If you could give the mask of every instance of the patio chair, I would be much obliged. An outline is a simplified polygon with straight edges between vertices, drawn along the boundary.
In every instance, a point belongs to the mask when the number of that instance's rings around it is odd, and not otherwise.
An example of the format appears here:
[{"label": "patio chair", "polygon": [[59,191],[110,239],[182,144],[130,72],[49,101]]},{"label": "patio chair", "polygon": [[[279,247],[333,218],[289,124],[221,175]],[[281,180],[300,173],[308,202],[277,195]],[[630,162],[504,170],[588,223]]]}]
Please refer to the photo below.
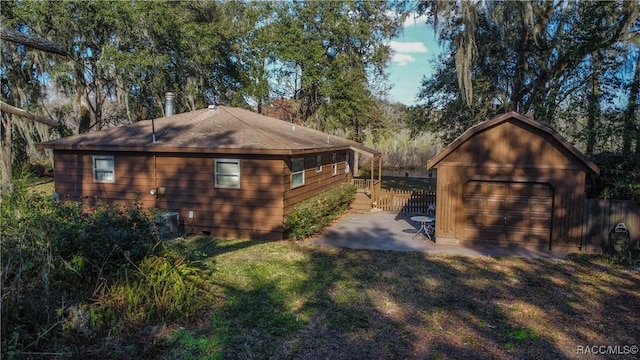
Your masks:
[{"label": "patio chair", "polygon": [[435,204],[429,204],[427,208],[427,216],[435,216],[435,210],[436,212]]}]

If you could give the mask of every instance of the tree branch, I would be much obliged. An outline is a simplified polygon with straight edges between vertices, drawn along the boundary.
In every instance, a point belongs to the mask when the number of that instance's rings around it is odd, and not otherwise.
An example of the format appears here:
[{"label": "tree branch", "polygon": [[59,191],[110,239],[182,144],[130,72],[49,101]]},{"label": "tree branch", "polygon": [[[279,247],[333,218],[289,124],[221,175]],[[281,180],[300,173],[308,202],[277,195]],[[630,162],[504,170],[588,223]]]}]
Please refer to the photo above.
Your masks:
[{"label": "tree branch", "polygon": [[66,56],[68,55],[68,52],[61,46],[47,39],[41,38],[18,32],[13,31],[2,27],[0,30],[0,39],[9,41],[47,52],[61,55]]},{"label": "tree branch", "polygon": [[60,123],[56,121],[30,112],[10,105],[4,102],[0,101],[0,110],[2,111],[32,120],[45,124],[52,127],[56,128],[60,127]]}]

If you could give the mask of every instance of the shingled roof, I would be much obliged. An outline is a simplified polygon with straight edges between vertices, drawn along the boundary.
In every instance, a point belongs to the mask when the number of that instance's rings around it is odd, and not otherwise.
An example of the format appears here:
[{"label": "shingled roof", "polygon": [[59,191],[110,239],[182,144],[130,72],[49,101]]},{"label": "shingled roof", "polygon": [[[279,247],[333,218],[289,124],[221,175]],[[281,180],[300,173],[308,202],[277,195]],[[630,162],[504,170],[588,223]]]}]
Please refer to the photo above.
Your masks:
[{"label": "shingled roof", "polygon": [[218,153],[292,155],[311,152],[339,150],[349,148],[370,154],[379,154],[379,152],[356,142],[305,127],[262,115],[243,109],[224,106],[218,106],[214,108],[193,111],[156,119],[154,121],[156,142],[152,142],[152,121],[148,120],[101,131],[75,135],[39,144],[38,148],[65,150],[163,152]]}]

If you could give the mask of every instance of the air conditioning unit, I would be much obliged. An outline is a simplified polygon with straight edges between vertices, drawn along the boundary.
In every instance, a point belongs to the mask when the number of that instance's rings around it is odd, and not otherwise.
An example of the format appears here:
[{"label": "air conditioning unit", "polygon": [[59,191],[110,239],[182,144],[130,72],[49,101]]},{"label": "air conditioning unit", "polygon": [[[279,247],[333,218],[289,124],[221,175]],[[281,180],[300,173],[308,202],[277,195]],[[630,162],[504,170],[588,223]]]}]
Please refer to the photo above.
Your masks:
[{"label": "air conditioning unit", "polygon": [[179,229],[180,224],[179,213],[177,212],[164,212],[156,215],[155,222],[158,229],[158,234],[161,239],[167,239],[179,235],[180,230]]}]

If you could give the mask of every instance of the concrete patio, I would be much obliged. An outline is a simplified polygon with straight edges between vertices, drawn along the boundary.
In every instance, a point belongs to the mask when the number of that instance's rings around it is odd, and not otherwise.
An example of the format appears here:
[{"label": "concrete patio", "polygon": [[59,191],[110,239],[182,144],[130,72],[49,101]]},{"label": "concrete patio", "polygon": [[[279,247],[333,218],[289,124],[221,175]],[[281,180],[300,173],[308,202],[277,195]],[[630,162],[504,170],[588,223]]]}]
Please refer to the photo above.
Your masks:
[{"label": "concrete patio", "polygon": [[464,245],[441,245],[429,240],[423,235],[415,235],[421,225],[410,220],[410,215],[400,214],[381,211],[374,211],[364,214],[355,214],[349,213],[340,218],[322,233],[306,241],[309,244],[322,245],[356,249],[403,251],[414,251],[432,254],[445,254],[475,256],[510,256],[530,258],[563,258],[568,254],[555,252],[534,250],[518,247],[487,247]]}]

